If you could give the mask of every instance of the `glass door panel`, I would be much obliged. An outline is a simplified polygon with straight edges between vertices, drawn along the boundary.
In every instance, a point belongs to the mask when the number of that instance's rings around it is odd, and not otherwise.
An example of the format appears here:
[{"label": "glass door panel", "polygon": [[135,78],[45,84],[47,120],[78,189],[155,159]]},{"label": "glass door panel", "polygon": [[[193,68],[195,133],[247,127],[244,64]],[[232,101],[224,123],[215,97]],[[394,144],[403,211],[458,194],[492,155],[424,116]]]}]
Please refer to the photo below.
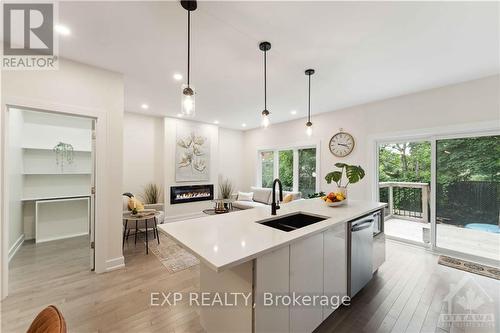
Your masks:
[{"label": "glass door panel", "polygon": [[316,192],[316,148],[306,148],[298,150],[298,171],[299,173],[298,178],[298,189],[301,193],[303,198],[307,198]]},{"label": "glass door panel", "polygon": [[431,167],[431,142],[423,142],[411,142],[391,143],[379,145],[379,201],[388,203],[388,207],[385,211],[385,231],[386,235],[408,241],[429,244],[430,240],[429,206]]},{"label": "glass door panel", "polygon": [[283,190],[289,191],[293,191],[293,150],[283,150],[279,152],[279,178],[283,186]]},{"label": "glass door panel", "polygon": [[274,152],[272,151],[262,151],[264,152],[260,152],[261,164],[261,186],[265,188],[269,188],[272,187],[272,183],[274,179]]},{"label": "glass door panel", "polygon": [[436,140],[436,147],[436,246],[442,248],[491,259],[500,260],[500,219],[500,136],[483,136],[478,137]]}]

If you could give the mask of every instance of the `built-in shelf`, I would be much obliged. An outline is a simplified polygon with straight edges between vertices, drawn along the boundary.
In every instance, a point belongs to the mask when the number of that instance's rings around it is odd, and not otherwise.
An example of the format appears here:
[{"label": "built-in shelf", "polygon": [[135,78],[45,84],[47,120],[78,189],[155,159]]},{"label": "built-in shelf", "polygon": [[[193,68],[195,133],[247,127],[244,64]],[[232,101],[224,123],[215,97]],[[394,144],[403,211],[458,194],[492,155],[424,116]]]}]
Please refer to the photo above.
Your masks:
[{"label": "built-in shelf", "polygon": [[72,199],[79,198],[83,198],[90,197],[90,194],[79,194],[77,195],[55,196],[39,197],[26,198],[22,198],[21,201],[32,201],[51,200]]},{"label": "built-in shelf", "polygon": [[[35,150],[48,151],[53,152],[53,148],[45,147],[30,147],[24,146],[26,147],[22,147],[23,149],[28,150]],[[89,149],[75,149],[72,151],[76,152],[91,153],[91,150]]]},{"label": "built-in shelf", "polygon": [[91,172],[71,172],[63,173],[65,172],[60,173],[56,173],[46,172],[47,173],[39,172],[26,172],[22,174],[25,175],[91,175]]}]

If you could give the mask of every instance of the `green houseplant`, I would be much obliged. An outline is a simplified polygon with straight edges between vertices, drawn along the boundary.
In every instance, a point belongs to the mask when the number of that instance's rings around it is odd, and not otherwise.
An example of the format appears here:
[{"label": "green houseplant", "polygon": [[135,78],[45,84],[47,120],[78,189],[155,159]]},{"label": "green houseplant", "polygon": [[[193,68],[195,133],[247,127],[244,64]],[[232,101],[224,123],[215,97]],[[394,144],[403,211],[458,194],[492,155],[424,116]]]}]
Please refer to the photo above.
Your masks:
[{"label": "green houseplant", "polygon": [[[365,172],[361,166],[351,165],[344,163],[336,163],[335,166],[341,170],[336,170],[328,173],[325,177],[325,179],[329,185],[334,181],[342,194],[343,193],[346,198],[347,191],[346,189],[349,184],[353,184],[358,182],[365,177]],[[347,181],[343,185],[344,174]]]}]

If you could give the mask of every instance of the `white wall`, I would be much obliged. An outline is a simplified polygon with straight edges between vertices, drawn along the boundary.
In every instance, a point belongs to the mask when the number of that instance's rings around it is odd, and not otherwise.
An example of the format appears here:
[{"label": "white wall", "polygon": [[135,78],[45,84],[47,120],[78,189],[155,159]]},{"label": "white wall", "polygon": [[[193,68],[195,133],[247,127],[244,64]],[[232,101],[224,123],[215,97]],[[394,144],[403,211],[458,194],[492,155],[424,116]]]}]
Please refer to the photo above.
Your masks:
[{"label": "white wall", "polygon": [[[101,218],[97,221],[96,230],[102,234],[96,234],[96,253],[102,254],[102,258],[96,258],[96,271],[103,271],[123,266],[121,239],[122,221],[121,217],[122,207],[122,199],[123,131],[124,89],[123,78],[121,74],[75,62],[61,59],[59,69],[52,71],[2,71],[2,118],[7,103],[17,104],[21,103],[25,106],[34,105],[44,109],[56,109],[61,113],[66,109],[86,115],[101,115],[101,122],[97,125],[101,130],[98,134],[99,155],[98,166],[107,171],[98,174],[101,184],[97,194],[97,208]],[[100,239],[103,235],[107,235],[106,239]],[[5,283],[2,290],[5,294]],[[2,260],[6,255],[2,253]],[[2,139],[4,134],[0,133]]]},{"label": "white wall", "polygon": [[23,157],[22,153],[23,117],[22,111],[18,110],[12,110],[10,114],[9,121],[8,151],[9,155],[8,175],[9,193],[9,240],[9,257],[13,255],[14,247],[20,238],[24,234],[22,205],[23,187]]},{"label": "white wall", "polygon": [[245,182],[243,178],[244,174],[243,167],[244,163],[243,156],[244,158],[243,149],[243,136],[244,138],[243,131],[219,128],[219,156],[218,173],[220,179],[229,179],[233,185],[235,193],[243,188]]},{"label": "white wall", "polygon": [[[481,79],[403,96],[317,115],[313,115],[314,133],[312,139],[307,139],[305,132],[305,120],[303,119],[273,125],[267,129],[258,129],[246,131],[244,136],[245,186],[255,185],[257,169],[257,147],[284,145],[291,146],[294,142],[321,141],[320,189],[324,191],[336,190],[334,184],[328,185],[324,180],[325,174],[333,169],[334,163],[340,161],[363,166],[368,174],[363,181],[349,187],[350,198],[370,199],[374,172],[371,167],[373,152],[373,141],[375,137],[397,132],[417,132],[421,129],[437,128],[453,125],[460,125],[464,127],[480,122],[496,122],[497,127],[500,119],[499,106],[500,79],[498,75]],[[356,141],[356,145],[352,154],[343,159],[334,157],[329,150],[328,144],[331,137],[338,131],[340,127],[353,135]]]},{"label": "white wall", "polygon": [[[214,125],[199,123],[181,119],[169,118],[164,118],[164,138],[165,142],[164,149],[164,171],[165,187],[164,191],[165,195],[165,207],[167,219],[199,214],[204,209],[214,207],[210,201],[204,201],[178,204],[170,205],[170,186],[180,186],[202,184],[213,184],[215,193],[217,193],[218,183],[219,140],[219,128]],[[192,125],[197,126],[209,135],[210,147],[210,154],[209,177],[209,181],[189,182],[176,182],[175,177],[175,168],[176,138],[177,126],[190,126]]]},{"label": "white wall", "polygon": [[162,189],[164,185],[164,119],[159,117],[146,116],[130,113],[125,113],[124,117],[123,148],[123,192],[130,192],[137,196],[141,194],[145,185],[149,183],[154,183],[160,185]]},{"label": "white wall", "polygon": [[[140,195],[145,185],[150,182],[160,184],[164,190],[164,201],[166,205],[167,218],[174,218],[191,214],[199,214],[203,209],[212,207],[212,202],[199,202],[183,204],[170,205],[170,186],[196,184],[214,184],[215,197],[218,195],[218,184],[221,178],[228,178],[233,184],[236,191],[243,186],[243,131],[226,129],[213,125],[194,122],[173,118],[163,118],[130,113],[124,113],[124,159],[123,192],[130,192],[136,195]],[[175,183],[175,141],[177,124],[190,124],[204,127],[210,133],[211,149],[210,180],[202,182],[184,183]]]}]

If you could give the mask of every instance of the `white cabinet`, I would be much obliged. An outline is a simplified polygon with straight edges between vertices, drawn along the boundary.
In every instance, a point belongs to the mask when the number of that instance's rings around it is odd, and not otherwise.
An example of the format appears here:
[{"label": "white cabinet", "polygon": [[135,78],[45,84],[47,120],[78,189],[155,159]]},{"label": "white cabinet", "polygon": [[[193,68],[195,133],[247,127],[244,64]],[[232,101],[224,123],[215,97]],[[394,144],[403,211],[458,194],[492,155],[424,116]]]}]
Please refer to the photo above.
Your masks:
[{"label": "white cabinet", "polygon": [[[298,294],[309,295],[323,295],[323,232],[290,245],[290,293],[294,292]],[[300,306],[298,307],[290,306],[290,332],[311,332],[322,322],[323,316],[323,311],[319,303],[316,307],[310,306]]]},{"label": "white cabinet", "polygon": [[[324,243],[323,276],[324,294],[330,297],[333,296],[339,296],[340,300],[347,294],[347,260],[346,237],[346,224],[339,224],[324,232],[323,245]],[[327,318],[334,310],[331,306],[325,306],[323,309],[323,320]]]},{"label": "white cabinet", "polygon": [[272,293],[272,295],[287,295],[290,289],[289,284],[289,278],[290,268],[289,261],[290,255],[289,251],[290,247],[286,246],[256,259],[254,276],[255,312],[254,318],[255,322],[255,333],[274,332],[289,332],[289,308],[284,306],[264,306],[264,293]]}]

